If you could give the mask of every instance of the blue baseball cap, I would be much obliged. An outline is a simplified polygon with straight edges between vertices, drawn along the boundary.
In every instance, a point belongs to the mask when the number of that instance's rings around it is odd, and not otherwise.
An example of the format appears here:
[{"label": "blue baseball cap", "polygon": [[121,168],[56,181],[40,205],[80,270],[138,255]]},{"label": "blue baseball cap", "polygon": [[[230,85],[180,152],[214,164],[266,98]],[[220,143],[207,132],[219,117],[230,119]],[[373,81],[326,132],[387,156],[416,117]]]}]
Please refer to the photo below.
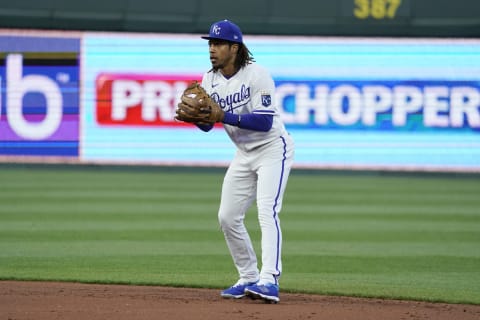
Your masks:
[{"label": "blue baseball cap", "polygon": [[212,24],[210,28],[209,34],[208,36],[204,36],[201,38],[208,40],[212,39],[216,39],[228,41],[238,43],[243,43],[243,38],[242,33],[240,29],[237,25],[230,21],[225,19],[226,20],[219,21]]}]

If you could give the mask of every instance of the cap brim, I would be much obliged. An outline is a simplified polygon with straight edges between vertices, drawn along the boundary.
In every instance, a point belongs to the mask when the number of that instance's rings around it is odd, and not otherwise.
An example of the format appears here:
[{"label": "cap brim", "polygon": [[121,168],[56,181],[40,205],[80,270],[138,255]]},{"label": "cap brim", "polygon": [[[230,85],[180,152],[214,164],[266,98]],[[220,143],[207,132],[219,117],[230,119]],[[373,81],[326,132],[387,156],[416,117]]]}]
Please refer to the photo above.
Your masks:
[{"label": "cap brim", "polygon": [[218,40],[226,42],[235,43],[243,43],[240,41],[234,41],[225,39],[218,37],[203,36],[200,38],[207,40]]},{"label": "cap brim", "polygon": [[200,38],[207,40],[220,40],[229,42],[227,41],[230,41],[219,37],[203,36]]}]

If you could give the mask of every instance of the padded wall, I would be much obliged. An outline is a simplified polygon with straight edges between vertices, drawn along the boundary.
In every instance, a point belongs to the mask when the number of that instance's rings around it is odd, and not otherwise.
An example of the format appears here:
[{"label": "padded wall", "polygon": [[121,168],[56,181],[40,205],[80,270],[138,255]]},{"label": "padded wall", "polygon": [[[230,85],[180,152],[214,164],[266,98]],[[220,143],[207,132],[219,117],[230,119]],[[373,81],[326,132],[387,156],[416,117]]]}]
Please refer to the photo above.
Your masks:
[{"label": "padded wall", "polygon": [[202,0],[162,1],[156,0],[0,0],[0,28],[30,28],[53,29],[109,31],[205,33],[212,21],[228,18],[238,23],[245,33],[254,34],[379,36],[429,36],[480,37],[480,1],[476,0],[328,0],[244,0],[240,1]]}]

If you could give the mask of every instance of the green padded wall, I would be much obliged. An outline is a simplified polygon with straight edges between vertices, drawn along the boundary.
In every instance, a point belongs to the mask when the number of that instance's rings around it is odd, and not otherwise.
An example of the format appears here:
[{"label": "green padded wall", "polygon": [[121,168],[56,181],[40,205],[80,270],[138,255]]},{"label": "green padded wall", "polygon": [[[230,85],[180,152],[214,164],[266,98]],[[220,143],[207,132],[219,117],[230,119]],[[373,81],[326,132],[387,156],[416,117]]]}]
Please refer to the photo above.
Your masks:
[{"label": "green padded wall", "polygon": [[207,31],[210,24],[214,21],[227,18],[239,24],[245,33],[254,34],[317,35],[336,36],[427,36],[480,37],[480,1],[476,0],[308,0],[244,0],[240,1],[200,0],[165,1],[155,0],[0,0],[0,28],[29,28],[77,30],[150,32],[203,33]]}]

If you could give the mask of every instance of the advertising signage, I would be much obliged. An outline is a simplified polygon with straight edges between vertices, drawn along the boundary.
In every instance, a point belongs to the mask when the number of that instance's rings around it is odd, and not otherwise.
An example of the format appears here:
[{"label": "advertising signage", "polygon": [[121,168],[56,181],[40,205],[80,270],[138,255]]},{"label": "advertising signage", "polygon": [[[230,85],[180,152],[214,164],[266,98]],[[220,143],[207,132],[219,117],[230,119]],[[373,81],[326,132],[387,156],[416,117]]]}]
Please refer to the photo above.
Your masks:
[{"label": "advertising signage", "polygon": [[8,36],[0,35],[0,156],[78,157],[79,153],[79,65],[80,43],[79,39],[33,36]]},{"label": "advertising signage", "polygon": [[[257,61],[267,67],[275,80],[276,90],[274,101],[280,105],[281,116],[296,142],[296,155],[295,166],[310,168],[410,170],[480,170],[480,83],[478,79],[480,72],[480,58],[480,41],[444,39],[353,39],[342,38],[245,36],[246,43]],[[85,37],[84,76],[86,88],[84,92],[85,110],[82,117],[84,136],[82,154],[89,161],[212,165],[227,166],[234,148],[220,126],[208,133],[201,132],[193,126],[173,121],[173,115],[181,93],[189,81],[201,79],[203,73],[210,69],[207,42],[194,35],[177,36],[107,35],[90,33]],[[214,97],[221,103],[226,97]]]},{"label": "advertising signage", "polygon": [[[276,91],[271,102],[279,105],[280,115],[296,144],[295,167],[331,169],[451,171],[480,171],[480,39],[335,38],[331,37],[252,36],[246,35],[244,39],[255,60],[267,68],[275,81]],[[219,123],[208,133],[201,131],[193,125],[174,120],[176,106],[184,89],[193,81],[201,81],[203,73],[211,69],[207,42],[198,35],[182,34],[104,33],[88,32],[24,32],[2,31],[0,35],[0,160],[71,161],[82,163],[226,166],[231,161],[235,148]],[[216,101],[227,109],[231,97],[212,96]]]}]

